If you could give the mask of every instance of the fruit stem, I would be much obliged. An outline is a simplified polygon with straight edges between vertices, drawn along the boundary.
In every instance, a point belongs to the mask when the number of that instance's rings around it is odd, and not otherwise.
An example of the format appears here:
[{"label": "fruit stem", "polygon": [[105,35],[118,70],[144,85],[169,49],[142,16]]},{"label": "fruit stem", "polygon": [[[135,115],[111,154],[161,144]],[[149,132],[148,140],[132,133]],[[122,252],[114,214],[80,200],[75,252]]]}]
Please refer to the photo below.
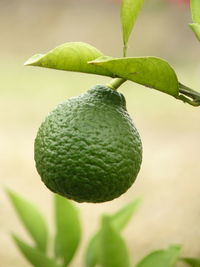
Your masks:
[{"label": "fruit stem", "polygon": [[105,85],[107,86],[114,90],[117,90],[119,86],[120,87],[126,80],[122,78],[115,78],[111,80],[109,84]]}]

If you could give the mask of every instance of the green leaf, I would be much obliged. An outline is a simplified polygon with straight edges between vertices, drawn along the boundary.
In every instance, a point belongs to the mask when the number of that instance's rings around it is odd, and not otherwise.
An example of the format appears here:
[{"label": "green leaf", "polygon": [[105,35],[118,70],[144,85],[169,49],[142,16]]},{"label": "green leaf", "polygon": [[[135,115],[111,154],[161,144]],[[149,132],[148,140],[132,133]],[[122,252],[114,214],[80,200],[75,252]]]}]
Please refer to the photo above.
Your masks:
[{"label": "green leaf", "polygon": [[55,249],[57,257],[62,258],[65,265],[69,264],[75,253],[79,244],[80,239],[81,235],[81,230],[79,218],[77,209],[74,206],[71,201],[68,200],[58,195],[55,195],[55,214],[56,228]]},{"label": "green leaf", "polygon": [[192,258],[181,258],[181,260],[187,264],[192,267],[200,267],[200,259]]},{"label": "green leaf", "polygon": [[177,245],[173,245],[172,247],[171,245],[168,249],[164,250],[158,250],[151,253],[143,258],[136,266],[137,267],[153,267],[157,266],[162,267],[174,267],[177,262],[178,261],[181,248],[181,247]]},{"label": "green leaf", "polygon": [[193,31],[199,41],[200,41],[200,24],[194,23],[188,25],[190,26],[190,27]]},{"label": "green leaf", "polygon": [[200,1],[198,0],[190,0],[190,5],[192,16],[192,20],[195,24],[196,23],[200,24]]},{"label": "green leaf", "polygon": [[190,4],[192,19],[193,23],[189,24],[190,27],[196,36],[199,41],[200,41],[200,1],[198,0],[190,0]]},{"label": "green leaf", "polygon": [[13,205],[18,216],[28,232],[31,236],[35,242],[38,249],[44,252],[45,252],[47,248],[48,234],[47,226],[45,221],[42,215],[38,209],[30,202],[15,193],[8,190],[7,189],[7,194],[11,201]]},{"label": "green leaf", "polygon": [[141,203],[141,201],[142,200],[138,199],[131,202],[127,205],[114,214],[110,216],[111,221],[115,228],[119,231],[123,230],[129,221],[135,213],[136,212],[138,208]]},{"label": "green leaf", "polygon": [[138,15],[141,8],[144,2],[144,0],[122,0],[121,11],[121,20],[123,37],[123,41],[125,46],[127,45],[129,37],[132,31],[133,27]]},{"label": "green leaf", "polygon": [[130,267],[128,251],[125,243],[123,239],[115,228],[111,222],[110,218],[106,216],[104,216],[102,220],[102,226],[100,232],[100,262],[102,267]]},{"label": "green leaf", "polygon": [[99,50],[92,46],[88,44],[81,42],[70,42],[61,45],[52,50],[45,54],[39,54],[35,55],[26,61],[25,65],[42,67],[51,68],[60,70],[89,73],[109,76],[113,75],[109,71],[105,70],[101,67],[88,64],[88,61],[92,61],[99,57],[104,56]]},{"label": "green leaf", "polygon": [[[200,100],[199,93],[192,90],[187,87],[187,90],[179,87],[179,85],[176,74],[170,65],[165,61],[159,58],[154,57],[122,58],[115,58],[103,56],[103,55],[100,51],[88,44],[79,42],[71,42],[59,46],[44,55],[40,54],[31,57],[24,65],[37,66],[51,68],[60,70],[80,72],[96,74],[116,78],[121,78],[120,84],[118,80],[118,86],[122,84],[124,81],[129,80],[171,95],[180,100],[194,106],[200,106]],[[199,30],[198,24],[196,27]],[[124,47],[125,51],[126,47]],[[112,84],[110,84],[111,88]]]},{"label": "green leaf", "polygon": [[59,266],[55,261],[55,260],[49,258],[39,250],[36,248],[30,246],[23,241],[18,237],[15,235],[13,235],[13,240],[14,238],[15,243],[21,252],[24,256],[33,266],[38,267],[47,267],[45,266],[52,267],[59,267]]},{"label": "green leaf", "polygon": [[[128,204],[112,215],[110,217],[111,222],[115,229],[119,231],[122,231],[127,224],[128,222],[135,213],[137,210],[141,201],[140,199],[137,199]],[[98,231],[90,240],[87,247],[85,255],[85,266],[88,267],[94,267],[99,261],[99,248],[100,232]]]},{"label": "green leaf", "polygon": [[92,267],[96,266],[99,261],[99,253],[100,243],[99,245],[100,239],[100,232],[98,231],[90,240],[87,247],[85,255],[85,267]]},{"label": "green leaf", "polygon": [[89,63],[96,65],[101,66],[107,70],[112,72],[115,76],[138,83],[145,86],[158,90],[173,96],[178,96],[179,88],[177,77],[175,72],[169,64],[164,60],[159,58],[153,57],[147,57],[119,58],[103,57]]}]

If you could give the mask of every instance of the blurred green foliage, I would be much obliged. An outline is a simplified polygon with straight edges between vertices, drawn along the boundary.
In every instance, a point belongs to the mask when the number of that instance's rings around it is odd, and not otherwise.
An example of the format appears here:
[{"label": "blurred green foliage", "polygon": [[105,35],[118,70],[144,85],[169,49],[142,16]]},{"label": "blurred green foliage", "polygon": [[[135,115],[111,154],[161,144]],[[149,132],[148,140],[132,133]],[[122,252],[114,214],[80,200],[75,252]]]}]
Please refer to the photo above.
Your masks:
[{"label": "blurred green foliage", "polygon": [[[12,235],[14,242],[25,258],[35,267],[65,267],[69,265],[77,251],[80,241],[82,232],[81,229],[81,223],[78,210],[71,201],[57,195],[54,196],[54,218],[56,230],[55,236],[53,240],[54,254],[39,244],[44,244],[44,235],[37,235],[44,227],[44,220],[38,208],[34,205],[19,195],[11,191],[7,191],[7,194],[10,199],[15,210],[23,224],[33,241],[32,246],[25,242],[15,234]],[[84,267],[91,267],[100,266],[103,267],[127,267],[134,266],[130,262],[128,250],[127,246],[121,234],[121,230],[125,227],[137,210],[141,201],[135,200],[122,208],[112,215],[103,215],[101,219],[101,224],[99,229],[90,239],[84,255]],[[151,252],[137,263],[134,267],[174,267],[179,261],[183,261],[193,267],[199,267],[200,259],[188,258],[180,258],[181,245],[173,245],[168,248]],[[45,237],[45,246],[52,247],[49,241],[47,245]],[[47,232],[45,227],[45,232]]]}]

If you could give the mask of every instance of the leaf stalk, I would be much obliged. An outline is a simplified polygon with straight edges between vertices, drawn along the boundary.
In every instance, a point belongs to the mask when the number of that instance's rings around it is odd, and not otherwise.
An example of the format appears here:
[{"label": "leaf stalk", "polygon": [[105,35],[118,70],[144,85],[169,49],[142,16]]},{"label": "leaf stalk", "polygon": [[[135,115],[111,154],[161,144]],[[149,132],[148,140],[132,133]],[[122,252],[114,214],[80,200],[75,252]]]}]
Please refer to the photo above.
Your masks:
[{"label": "leaf stalk", "polygon": [[179,84],[179,93],[180,93],[176,98],[193,106],[200,106],[200,93],[180,83]]},{"label": "leaf stalk", "polygon": [[115,78],[111,80],[110,83],[107,84],[106,86],[107,86],[114,90],[117,90],[126,80],[122,78]]}]

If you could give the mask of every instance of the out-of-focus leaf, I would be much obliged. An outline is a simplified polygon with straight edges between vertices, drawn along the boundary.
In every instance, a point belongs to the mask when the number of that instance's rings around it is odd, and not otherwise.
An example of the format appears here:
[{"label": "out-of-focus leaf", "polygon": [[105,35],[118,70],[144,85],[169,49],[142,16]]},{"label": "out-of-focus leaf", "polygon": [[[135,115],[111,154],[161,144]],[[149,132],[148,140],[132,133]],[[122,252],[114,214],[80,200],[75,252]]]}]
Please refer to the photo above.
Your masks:
[{"label": "out-of-focus leaf", "polygon": [[138,208],[141,203],[141,201],[142,200],[138,199],[131,202],[127,205],[125,206],[117,212],[110,216],[111,221],[115,228],[120,231],[124,229],[124,228],[135,213],[136,212]]},{"label": "out-of-focus leaf", "polygon": [[200,24],[200,1],[198,0],[190,0],[191,13],[192,17],[192,21],[195,23],[196,23]]},{"label": "out-of-focus leaf", "polygon": [[74,206],[71,201],[68,200],[58,195],[55,195],[55,215],[56,229],[55,248],[56,256],[62,259],[65,265],[69,264],[75,253],[79,244],[80,239],[81,235],[81,230],[79,218],[77,209]]},{"label": "out-of-focus leaf", "polygon": [[87,247],[85,255],[85,267],[95,267],[99,261],[99,253],[100,243],[99,245],[100,239],[100,232],[98,231],[90,240]]},{"label": "out-of-focus leaf", "polygon": [[[110,220],[115,229],[119,231],[123,230],[125,226],[126,226],[128,222],[135,213],[137,210],[141,201],[140,199],[137,199],[128,204],[112,215],[110,216]],[[94,267],[99,261],[99,248],[100,232],[98,231],[90,240],[87,247],[85,255],[85,267]]]},{"label": "out-of-focus leaf", "polygon": [[123,37],[123,41],[125,45],[127,45],[129,37],[131,33],[135,22],[139,13],[144,2],[144,0],[122,0],[121,11],[121,20]]},{"label": "out-of-focus leaf", "polygon": [[106,216],[104,216],[102,220],[102,226],[100,232],[100,247],[99,245],[100,252],[99,257],[100,255],[100,262],[102,267],[130,267],[128,251],[125,243],[119,232],[117,231],[111,222],[110,218]]},{"label": "out-of-focus leaf", "polygon": [[190,4],[191,10],[192,19],[193,23],[189,24],[190,27],[196,36],[199,41],[200,41],[200,1],[198,0],[190,0]]},{"label": "out-of-focus leaf", "polygon": [[56,262],[56,261],[50,258],[49,258],[38,249],[30,246],[23,241],[18,237],[15,235],[13,235],[13,240],[14,238],[15,243],[21,252],[24,256],[33,266],[38,267],[61,267]]},{"label": "out-of-focus leaf", "polygon": [[101,67],[89,64],[88,65],[88,61],[94,60],[99,57],[104,56],[99,50],[92,46],[86,43],[80,42],[70,42],[61,45],[52,50],[45,54],[39,54],[35,55],[30,58],[24,63],[25,65],[42,67],[51,68],[59,70],[79,72],[89,73],[103,75],[107,76],[111,76],[111,73],[107,70],[105,70]]},{"label": "out-of-focus leaf", "polygon": [[60,256],[60,250],[61,250],[58,238],[58,236],[59,235],[55,234],[54,241],[54,253],[56,258],[59,258]]},{"label": "out-of-focus leaf", "polygon": [[47,247],[48,236],[48,232],[46,223],[42,215],[38,209],[30,202],[23,198],[17,194],[11,191],[7,190],[7,194],[11,201],[13,205],[18,216],[28,232],[31,236],[35,242],[37,247],[42,251],[45,252]]},{"label": "out-of-focus leaf", "polygon": [[137,267],[157,267],[155,266],[164,267],[175,267],[175,265],[177,262],[179,258],[181,247],[177,245],[172,245],[174,246],[170,246],[168,249],[164,250],[158,250],[151,253],[143,258],[136,266]]},{"label": "out-of-focus leaf", "polygon": [[187,264],[192,267],[200,267],[200,259],[192,258],[181,258],[181,260]]},{"label": "out-of-focus leaf", "polygon": [[113,73],[114,76],[120,77],[126,80],[130,80],[150,88],[153,88],[173,96],[178,96],[179,90],[179,86],[177,77],[175,72],[171,66],[164,60],[156,57],[146,57],[124,58],[120,58],[102,57],[90,62],[92,64],[100,66]]}]

